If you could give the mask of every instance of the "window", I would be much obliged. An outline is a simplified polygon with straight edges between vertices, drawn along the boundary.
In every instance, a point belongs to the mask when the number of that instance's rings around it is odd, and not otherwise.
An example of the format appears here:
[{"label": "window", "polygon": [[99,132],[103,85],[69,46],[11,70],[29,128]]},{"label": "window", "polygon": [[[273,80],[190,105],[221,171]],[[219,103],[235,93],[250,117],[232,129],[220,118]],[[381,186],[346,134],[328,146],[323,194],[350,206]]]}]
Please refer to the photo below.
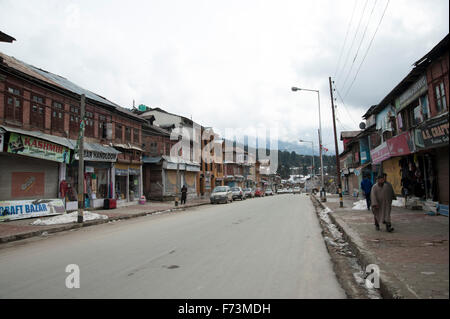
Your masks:
[{"label": "window", "polygon": [[139,130],[135,128],[133,130],[133,143],[135,144],[139,144]]},{"label": "window", "polygon": [[98,127],[99,137],[102,138],[106,139],[107,137],[107,121],[106,116],[102,115],[99,115]]},{"label": "window", "polygon": [[64,108],[62,103],[55,101],[53,101],[52,106],[52,110],[51,129],[54,131],[63,132],[64,130]]},{"label": "window", "polygon": [[36,95],[32,95],[31,101],[30,120],[31,125],[38,127],[43,129],[45,126],[45,99],[42,97]]},{"label": "window", "polygon": [[116,124],[115,129],[115,139],[119,141],[123,140],[122,139],[122,125],[118,124]]},{"label": "window", "polygon": [[92,112],[88,111],[86,111],[85,114],[85,136],[90,137],[94,137],[94,115]]},{"label": "window", "polygon": [[71,132],[79,133],[80,121],[80,107],[75,105],[71,105],[70,108],[70,121],[69,128]]},{"label": "window", "polygon": [[447,105],[445,93],[444,82],[442,82],[435,86],[435,90],[436,108],[438,113],[443,112],[441,111],[447,110]]},{"label": "window", "polygon": [[22,122],[22,113],[23,115],[22,104],[21,93],[19,89],[14,88],[8,86],[7,91],[5,95],[5,118],[11,120],[19,122]]},{"label": "window", "polygon": [[165,150],[165,155],[169,156],[170,154],[170,150],[171,148],[170,143],[166,143]]},{"label": "window", "polygon": [[125,127],[125,142],[131,142],[131,128],[127,127]]},{"label": "window", "polygon": [[157,149],[158,145],[157,142],[151,142],[150,145],[150,151],[151,155],[157,155]]}]

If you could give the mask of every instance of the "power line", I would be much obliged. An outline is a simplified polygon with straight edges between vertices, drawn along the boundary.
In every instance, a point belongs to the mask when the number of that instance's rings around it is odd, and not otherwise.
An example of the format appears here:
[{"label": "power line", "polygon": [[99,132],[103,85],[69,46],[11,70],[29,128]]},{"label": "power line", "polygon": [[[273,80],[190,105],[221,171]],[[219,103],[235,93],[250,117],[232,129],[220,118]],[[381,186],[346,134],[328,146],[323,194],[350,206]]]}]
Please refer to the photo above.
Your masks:
[{"label": "power line", "polygon": [[[352,50],[354,42],[355,42],[356,37],[358,33],[358,29],[360,28],[361,22],[364,15],[365,10],[367,6],[368,0],[366,0],[365,3],[362,14],[357,27],[355,31],[355,36],[354,36],[349,50],[346,57],[345,62],[343,66],[342,70],[345,70],[345,68],[347,64],[348,59]],[[337,77],[339,77],[338,75]]]},{"label": "power line", "polygon": [[371,11],[366,25],[360,42],[354,58],[353,59],[349,72],[348,72],[346,77],[342,86],[342,88],[344,88],[350,75],[352,70],[353,70],[353,67],[358,55],[363,42],[369,25],[371,19],[375,8],[377,3],[377,0],[375,0],[374,4]]},{"label": "power line", "polygon": [[358,68],[354,78],[344,97],[345,98],[346,98],[352,87],[355,81],[364,62],[370,49],[374,39],[377,33],[383,19],[387,10],[390,0],[388,0],[386,4],[385,8],[379,22],[375,31],[370,42],[368,47],[362,60]]},{"label": "power line", "polygon": [[336,87],[336,90],[337,94],[341,101],[344,107],[344,108],[352,121],[354,122],[355,126],[358,126],[357,122],[355,121],[354,120],[347,108],[345,103],[338,89]]},{"label": "power line", "polygon": [[335,78],[337,73],[338,72],[342,56],[347,40],[349,33],[351,25],[353,21],[354,14],[356,10],[357,0],[355,0],[353,9],[351,17],[348,25],[343,45],[341,48],[341,49],[338,61],[334,74],[333,78]]}]

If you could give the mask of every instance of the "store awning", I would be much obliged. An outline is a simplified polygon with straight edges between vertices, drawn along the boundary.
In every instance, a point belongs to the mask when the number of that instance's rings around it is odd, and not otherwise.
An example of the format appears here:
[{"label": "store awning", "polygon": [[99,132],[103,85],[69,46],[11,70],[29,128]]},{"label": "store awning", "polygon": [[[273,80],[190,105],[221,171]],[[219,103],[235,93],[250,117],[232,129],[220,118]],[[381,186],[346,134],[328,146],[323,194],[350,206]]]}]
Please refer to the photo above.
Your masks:
[{"label": "store awning", "polygon": [[119,144],[113,143],[112,146],[115,147],[124,149],[129,150],[134,150],[142,152],[144,152],[145,151],[141,148],[134,145],[129,144],[131,143]]},{"label": "store awning", "polygon": [[51,142],[57,144],[64,146],[70,149],[75,149],[76,141],[70,139],[52,135],[46,134],[39,131],[28,131],[17,128],[15,128],[4,126],[0,126],[0,128],[4,129],[6,131],[20,134],[30,136]]},{"label": "store awning", "polygon": [[143,163],[148,164],[159,164],[161,162],[162,158],[161,156],[156,157],[152,157],[144,156],[142,159]]}]

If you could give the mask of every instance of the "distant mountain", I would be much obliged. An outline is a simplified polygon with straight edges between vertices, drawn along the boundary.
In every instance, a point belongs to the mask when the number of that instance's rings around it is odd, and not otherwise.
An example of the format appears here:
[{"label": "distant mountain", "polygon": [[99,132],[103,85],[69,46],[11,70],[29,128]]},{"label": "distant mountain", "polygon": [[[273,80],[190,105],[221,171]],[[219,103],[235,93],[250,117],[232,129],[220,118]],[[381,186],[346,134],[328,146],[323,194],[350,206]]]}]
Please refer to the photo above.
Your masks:
[{"label": "distant mountain", "polygon": [[[312,148],[311,143],[302,143],[298,142],[296,143],[279,140],[278,143],[278,150],[281,151],[286,151],[290,152],[294,151],[296,154],[303,155],[312,155]],[[328,147],[328,152],[324,152],[323,155],[335,156],[334,149],[334,148]],[[314,154],[315,156],[319,156],[319,148],[318,143],[314,143]],[[245,147],[248,147],[247,146],[247,139],[245,139]],[[241,147],[244,147],[244,146],[240,144]]]}]

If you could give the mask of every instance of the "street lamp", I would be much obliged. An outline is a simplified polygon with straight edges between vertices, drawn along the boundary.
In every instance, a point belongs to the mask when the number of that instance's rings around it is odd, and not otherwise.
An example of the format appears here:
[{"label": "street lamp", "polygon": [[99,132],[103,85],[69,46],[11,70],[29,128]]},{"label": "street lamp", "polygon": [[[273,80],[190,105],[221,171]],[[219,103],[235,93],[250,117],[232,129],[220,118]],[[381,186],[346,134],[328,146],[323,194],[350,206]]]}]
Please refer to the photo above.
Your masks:
[{"label": "street lamp", "polygon": [[312,167],[311,171],[313,176],[315,176],[315,172],[314,157],[314,145],[313,141],[308,141],[300,139],[299,142],[304,143],[311,143],[312,145]]},{"label": "street lamp", "polygon": [[321,193],[321,198],[323,202],[326,202],[326,194],[324,186],[324,172],[323,168],[322,147],[322,137],[321,122],[320,101],[320,94],[319,90],[314,90],[295,87],[292,87],[291,90],[295,92],[303,90],[304,91],[316,92],[318,96],[319,119],[319,148],[320,152],[321,170],[321,182],[322,186]]}]

